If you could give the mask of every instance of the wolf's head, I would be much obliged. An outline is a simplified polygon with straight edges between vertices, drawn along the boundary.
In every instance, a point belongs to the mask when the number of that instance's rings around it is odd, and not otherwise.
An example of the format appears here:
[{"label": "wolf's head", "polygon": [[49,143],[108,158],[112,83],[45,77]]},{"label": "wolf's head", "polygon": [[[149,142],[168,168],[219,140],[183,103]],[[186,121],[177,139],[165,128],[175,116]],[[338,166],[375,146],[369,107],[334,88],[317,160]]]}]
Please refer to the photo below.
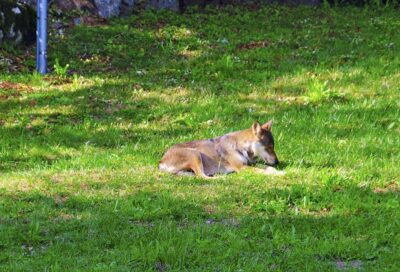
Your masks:
[{"label": "wolf's head", "polygon": [[278,164],[279,162],[274,150],[274,140],[271,132],[272,120],[271,120],[261,126],[259,122],[254,122],[252,126],[252,131],[256,138],[256,139],[252,145],[252,150],[255,156],[260,158],[264,160],[267,164],[273,166]]}]

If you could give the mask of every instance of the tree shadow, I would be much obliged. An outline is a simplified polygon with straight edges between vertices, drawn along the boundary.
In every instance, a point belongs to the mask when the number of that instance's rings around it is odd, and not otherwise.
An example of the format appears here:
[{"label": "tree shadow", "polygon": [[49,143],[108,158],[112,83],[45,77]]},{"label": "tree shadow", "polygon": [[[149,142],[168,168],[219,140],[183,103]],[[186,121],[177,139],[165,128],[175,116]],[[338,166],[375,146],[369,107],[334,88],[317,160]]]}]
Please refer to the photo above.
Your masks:
[{"label": "tree shadow", "polygon": [[[208,104],[196,105],[192,102],[188,103],[166,103],[165,96],[142,96],[132,99],[133,89],[124,88],[125,82],[89,87],[66,92],[56,91],[36,95],[34,106],[29,99],[21,100],[12,99],[0,102],[4,116],[12,116],[16,108],[21,109],[13,126],[1,126],[0,130],[5,140],[4,145],[16,151],[2,157],[2,171],[12,171],[16,165],[33,165],[28,162],[42,162],[48,165],[60,159],[67,160],[74,156],[59,153],[58,149],[63,148],[79,150],[88,145],[107,150],[116,150],[124,145],[132,146],[138,143],[151,146],[161,140],[165,148],[183,137],[188,140],[207,135],[210,139],[220,134],[210,134],[210,130],[219,129],[221,135],[230,131],[224,130],[222,125],[238,129],[245,129],[238,121],[244,119],[252,121],[267,119],[264,112],[248,112],[249,105],[265,104],[271,115],[279,119],[285,116],[297,116],[296,124],[281,119],[277,144],[282,145],[293,144],[298,135],[303,135],[296,143],[302,146],[302,142],[317,136],[321,139],[330,139],[333,148],[339,140],[357,142],[384,134],[389,137],[396,137],[395,130],[381,131],[396,120],[397,107],[393,105],[385,105],[366,108],[361,104],[354,105],[353,101],[341,102],[343,106],[332,111],[328,104],[277,103],[272,99],[268,101],[260,101],[258,97],[246,97],[238,104],[228,103],[224,97],[214,98],[217,107],[230,107],[219,116],[207,116]],[[320,151],[320,147],[316,145],[306,153],[300,154],[282,154],[292,160],[283,160],[280,168],[296,165],[296,160],[301,160],[302,167],[332,168],[336,166],[334,158],[313,164],[312,154]],[[383,153],[395,155],[392,145],[381,146],[373,142],[361,153],[367,157],[372,155],[380,157]],[[29,143],[29,148],[43,149],[44,153],[30,154],[32,159],[27,158],[26,143]],[[192,90],[187,90],[186,97],[198,99],[199,95]],[[322,113],[327,119],[332,112],[337,116],[336,120],[327,122],[321,117]],[[223,120],[223,124],[208,125],[210,118]],[[191,119],[179,119],[179,116],[187,114]],[[374,122],[362,125],[365,120],[374,120]],[[294,148],[297,153],[300,149]],[[158,147],[156,152],[161,152]]]},{"label": "tree shadow", "polygon": [[[250,86],[264,85],[276,78],[301,72],[311,74],[321,67],[328,69],[364,69],[366,64],[382,66],[384,62],[388,64],[395,55],[394,50],[386,50],[384,57],[380,52],[386,48],[381,44],[374,46],[380,48],[367,48],[366,45],[349,44],[349,32],[356,39],[368,39],[368,33],[358,31],[356,22],[353,30],[339,23],[340,15],[332,16],[331,12],[321,8],[302,8],[304,12],[299,15],[290,8],[271,7],[252,12],[253,17],[269,16],[270,20],[257,20],[258,28],[251,24],[246,24],[240,15],[243,11],[231,8],[197,14],[196,20],[192,20],[193,13],[182,14],[178,16],[164,11],[123,19],[114,19],[108,26],[92,27],[78,27],[70,31],[68,39],[55,40],[49,51],[51,61],[57,58],[64,63],[69,63],[75,72],[84,76],[119,76],[131,79],[131,82],[138,82],[161,88],[183,86],[198,90],[213,84],[210,91],[217,95],[223,95],[240,91],[248,91]],[[300,21],[308,16],[317,22]],[[288,37],[275,33],[274,28],[278,29]],[[332,41],[336,44],[335,51],[331,50]],[[225,20],[216,20],[223,15]],[[315,31],[310,34],[307,29]],[[320,29],[323,34],[315,30]],[[257,46],[258,42],[263,46]]]},{"label": "tree shadow", "polygon": [[[212,201],[203,199],[204,195],[177,194],[172,190],[143,190],[123,196],[107,195],[97,195],[96,190],[77,194],[72,191],[52,192],[29,191],[23,192],[2,192],[1,217],[3,238],[0,245],[3,249],[0,260],[4,267],[12,268],[16,265],[14,261],[18,258],[20,267],[34,267],[40,269],[47,265],[50,256],[62,266],[71,269],[93,267],[93,261],[107,266],[114,265],[121,269],[128,268],[136,270],[153,268],[160,261],[171,269],[210,269],[245,268],[261,268],[276,270],[295,270],[307,267],[334,270],[342,262],[359,261],[362,269],[376,269],[385,265],[386,261],[396,255],[398,220],[398,204],[392,201],[398,196],[396,191],[377,192],[346,183],[334,186],[315,186],[295,185],[284,189],[274,188],[262,190],[254,186],[243,192],[223,191],[215,187],[218,198]],[[253,262],[254,253],[258,255],[257,262]],[[209,205],[216,207],[213,211],[208,210]],[[96,260],[100,255],[102,260]]]},{"label": "tree shadow", "polygon": [[[126,145],[131,146],[141,143],[140,148],[128,150],[142,160],[155,162],[167,145],[200,137],[211,137],[244,127],[243,123],[272,116],[278,120],[277,145],[284,145],[281,168],[299,167],[305,170],[353,167],[346,158],[350,144],[360,163],[372,158],[376,160],[376,172],[385,172],[387,168],[379,169],[379,161],[397,156],[398,131],[386,129],[399,118],[397,104],[365,107],[356,98],[325,100],[320,103],[283,102],[276,97],[247,95],[258,87],[284,95],[295,96],[304,93],[304,82],[294,83],[286,88],[270,88],[269,84],[279,77],[302,75],[312,77],[315,70],[343,69],[344,73],[355,70],[366,70],[365,63],[383,68],[378,71],[388,77],[396,71],[385,72],[394,53],[383,44],[350,45],[349,33],[359,26],[352,21],[338,32],[332,28],[338,21],[321,9],[310,9],[299,15],[291,15],[291,9],[272,8],[252,15],[261,19],[267,14],[272,20],[254,20],[257,25],[249,24],[233,9],[220,21],[218,13],[200,15],[194,23],[189,14],[177,17],[170,14],[119,19],[104,27],[79,27],[71,31],[69,38],[50,45],[50,60],[59,59],[62,64],[70,63],[73,72],[88,78],[117,78],[119,83],[104,83],[67,92],[62,90],[34,95],[34,105],[27,99],[0,101],[1,115],[17,119],[12,125],[0,126],[3,155],[0,159],[0,169],[2,173],[54,164],[59,160],[71,161],[75,155],[59,151],[72,149],[84,153],[86,145],[113,152]],[[88,182],[91,191],[71,189],[69,184],[51,185],[22,190],[0,189],[0,262],[6,269],[43,270],[52,262],[71,270],[85,270],[96,262],[99,270],[143,271],[162,267],[179,270],[237,270],[248,267],[253,271],[278,270],[287,271],[340,269],[335,262],[361,261],[366,270],[376,270],[397,259],[398,229],[398,189],[360,187],[353,184],[354,180],[338,174],[331,174],[316,186],[292,184],[269,189],[257,178],[241,186],[232,175],[225,180],[209,181],[151,175],[146,177],[153,187],[124,195],[119,187],[112,193],[112,182],[134,188],[138,185],[133,174],[122,180],[118,179],[99,185],[94,179]],[[180,87],[186,90],[185,99],[212,95],[216,104],[196,104],[197,100],[166,103],[165,89]],[[306,36],[309,26],[306,16],[321,21],[322,41],[317,43],[318,36]],[[159,91],[160,96],[135,96],[135,83],[142,92]],[[346,79],[362,86],[364,78],[356,74]],[[368,31],[357,32],[354,37],[368,40]],[[339,48],[332,53],[331,37],[336,37]],[[211,199],[202,186],[208,186],[217,196]],[[279,26],[282,33],[261,31]],[[266,106],[264,111],[253,111],[252,105]],[[390,140],[383,146],[377,139],[383,136]],[[209,114],[210,108],[219,106],[218,114]],[[106,194],[97,190],[111,186]],[[334,102],[341,103],[342,107],[333,109]],[[191,186],[182,193],[177,189]],[[188,114],[192,119],[179,117]],[[333,23],[325,26],[324,20]],[[303,144],[312,141],[312,146]]]}]

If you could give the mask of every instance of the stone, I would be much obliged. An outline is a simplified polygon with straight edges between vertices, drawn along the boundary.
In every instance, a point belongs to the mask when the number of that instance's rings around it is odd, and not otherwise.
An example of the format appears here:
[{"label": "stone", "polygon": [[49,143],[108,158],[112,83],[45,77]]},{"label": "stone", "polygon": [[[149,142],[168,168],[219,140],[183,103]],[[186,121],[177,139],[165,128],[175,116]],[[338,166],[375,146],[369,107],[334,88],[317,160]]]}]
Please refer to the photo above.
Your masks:
[{"label": "stone", "polygon": [[77,17],[73,19],[74,26],[75,25],[81,25],[82,21],[80,17]]},{"label": "stone", "polygon": [[64,12],[67,11],[77,8],[72,0],[55,0],[54,3],[54,5],[62,11]]},{"label": "stone", "polygon": [[122,0],[122,2],[120,8],[120,15],[124,16],[129,15],[131,14],[135,3],[135,0]]},{"label": "stone", "polygon": [[[322,0],[48,0],[51,5],[63,12],[67,12],[74,9],[89,11],[91,14],[95,14],[105,18],[117,16],[124,16],[132,14],[133,8],[140,10],[144,8],[161,9],[167,9],[175,11],[184,11],[186,7],[193,6],[197,6],[203,8],[208,5],[212,6],[246,4],[273,4],[273,3],[294,5],[298,4],[315,5],[321,4]],[[37,0],[18,0],[19,2],[23,2],[35,8]],[[362,0],[347,0],[350,1],[364,1]],[[329,0],[328,2],[334,1],[333,0]],[[4,0],[0,0],[1,3]]]},{"label": "stone", "polygon": [[80,10],[84,10],[88,11],[92,13],[96,12],[96,9],[92,2],[88,0],[55,0],[51,3],[62,11],[65,12],[75,9]]},{"label": "stone", "polygon": [[96,12],[96,9],[92,1],[86,0],[72,0],[72,1],[74,4],[76,9],[89,11],[89,12],[93,13]]},{"label": "stone", "polygon": [[149,0],[147,6],[147,8],[160,9],[167,9],[175,11],[179,11],[179,1],[177,0]]},{"label": "stone", "polygon": [[131,14],[135,3],[135,0],[94,0],[95,6],[96,6],[98,15],[105,18],[111,17],[118,16],[122,15],[123,16]]},{"label": "stone", "polygon": [[193,6],[197,5],[203,8],[208,5],[214,6],[227,5],[250,4],[278,4],[301,5],[317,5],[321,3],[323,1],[319,0],[180,0],[181,4],[181,8],[185,9],[186,7]]},{"label": "stone", "polygon": [[97,9],[98,15],[105,18],[110,17],[118,16],[120,14],[120,10],[121,0],[94,0],[95,5]]},{"label": "stone", "polygon": [[36,6],[37,2],[36,0],[22,0],[18,1],[24,4],[26,4],[30,6]]},{"label": "stone", "polygon": [[11,9],[11,11],[15,14],[21,14],[21,9],[17,6]]}]

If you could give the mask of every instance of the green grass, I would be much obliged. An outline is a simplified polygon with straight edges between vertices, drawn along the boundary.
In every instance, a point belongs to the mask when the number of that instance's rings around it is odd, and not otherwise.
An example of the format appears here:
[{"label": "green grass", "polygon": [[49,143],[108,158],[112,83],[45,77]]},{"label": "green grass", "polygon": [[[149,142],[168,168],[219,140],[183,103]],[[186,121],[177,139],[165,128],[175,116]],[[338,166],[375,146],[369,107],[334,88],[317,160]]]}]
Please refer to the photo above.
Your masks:
[{"label": "green grass", "polygon": [[[230,8],[182,14],[148,12],[128,18],[111,20],[107,25],[77,27],[68,30],[65,37],[51,36],[48,54],[51,66],[56,63],[55,73],[44,78],[31,72],[34,65],[34,47],[26,52],[10,47],[2,48],[0,99],[0,271],[333,271],[342,269],[368,271],[398,271],[400,267],[400,201],[399,197],[400,157],[400,18],[395,9],[282,7],[270,6],[255,10]],[[273,118],[276,150],[286,176],[264,176],[247,171],[210,180],[166,175],[156,171],[157,163],[166,149],[174,143],[217,136],[251,126],[254,120],[266,121]]]}]

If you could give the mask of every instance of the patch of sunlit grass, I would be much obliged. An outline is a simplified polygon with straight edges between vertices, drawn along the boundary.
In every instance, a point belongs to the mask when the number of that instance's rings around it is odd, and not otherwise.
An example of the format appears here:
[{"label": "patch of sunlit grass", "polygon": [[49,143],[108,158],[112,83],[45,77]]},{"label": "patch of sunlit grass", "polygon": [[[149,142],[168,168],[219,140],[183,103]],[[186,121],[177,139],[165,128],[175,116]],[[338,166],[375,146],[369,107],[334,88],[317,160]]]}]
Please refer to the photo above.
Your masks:
[{"label": "patch of sunlit grass", "polygon": [[[400,44],[395,34],[398,16],[389,9],[321,8],[266,6],[256,10],[231,8],[206,10],[198,13],[145,12],[128,18],[113,19],[104,26],[84,26],[71,28],[64,39],[51,38],[49,52],[50,66],[57,58],[61,66],[70,69],[64,76],[31,74],[0,74],[1,86],[7,90],[0,90],[0,238],[0,266],[8,271],[49,270],[182,271],[239,271],[292,270],[329,271],[336,268],[335,262],[355,263],[366,270],[382,270],[397,266],[399,191],[400,99],[398,88],[400,81],[396,44]],[[210,179],[165,174],[157,171],[157,165],[166,149],[179,142],[213,138],[234,131],[249,128],[255,120],[263,122],[272,119],[274,123],[272,130],[280,163],[277,168],[285,172],[283,176],[265,176],[248,169],[241,172]],[[256,167],[266,167],[260,161]]]}]

